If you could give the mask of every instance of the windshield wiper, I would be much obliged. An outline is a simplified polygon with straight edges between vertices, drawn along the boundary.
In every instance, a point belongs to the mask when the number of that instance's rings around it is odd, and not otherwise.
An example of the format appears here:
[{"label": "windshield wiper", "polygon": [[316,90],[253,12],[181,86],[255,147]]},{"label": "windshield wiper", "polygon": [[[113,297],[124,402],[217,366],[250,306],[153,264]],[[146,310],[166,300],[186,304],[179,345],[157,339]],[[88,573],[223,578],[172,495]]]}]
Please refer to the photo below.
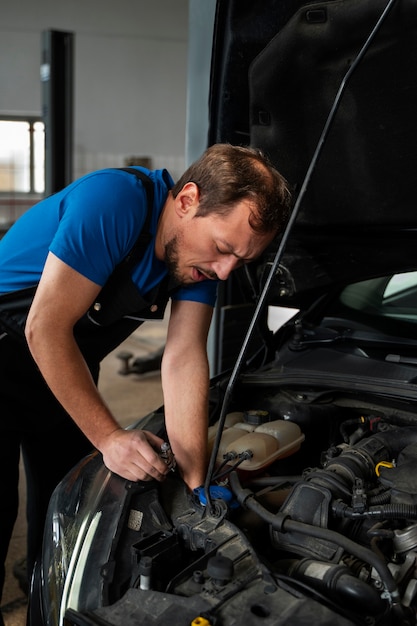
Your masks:
[{"label": "windshield wiper", "polygon": [[396,354],[388,354],[385,358],[386,361],[400,364],[411,365],[417,365],[417,358],[405,356],[403,356]]},{"label": "windshield wiper", "polygon": [[[393,345],[398,346],[417,347],[417,341],[407,338],[383,334],[378,332],[366,331],[362,331],[347,329],[341,332],[330,328],[325,328],[317,327],[313,329],[305,329],[299,319],[296,323],[296,329],[293,340],[290,345],[290,350],[299,350],[316,345],[343,343],[353,343],[357,345],[366,345],[367,347]],[[414,360],[410,358],[409,363],[417,364],[417,359]],[[406,362],[401,360],[407,357],[398,357],[397,362]],[[395,358],[391,359],[386,358],[395,362]],[[395,357],[398,355],[390,355]]]}]

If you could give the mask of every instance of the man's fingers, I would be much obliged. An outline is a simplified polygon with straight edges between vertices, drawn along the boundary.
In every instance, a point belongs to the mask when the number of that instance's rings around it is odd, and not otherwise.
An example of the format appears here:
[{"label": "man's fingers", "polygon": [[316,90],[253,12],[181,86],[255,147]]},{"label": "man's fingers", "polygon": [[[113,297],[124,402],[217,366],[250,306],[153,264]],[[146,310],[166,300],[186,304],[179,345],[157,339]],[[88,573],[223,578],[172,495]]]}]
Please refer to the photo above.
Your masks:
[{"label": "man's fingers", "polygon": [[154,479],[160,481],[164,479],[169,470],[169,466],[166,464],[165,459],[160,458],[161,447],[164,442],[161,438],[147,431],[135,430],[131,431],[121,430],[114,433],[113,445],[110,444],[104,457],[105,464],[110,470],[131,481],[148,481]]}]

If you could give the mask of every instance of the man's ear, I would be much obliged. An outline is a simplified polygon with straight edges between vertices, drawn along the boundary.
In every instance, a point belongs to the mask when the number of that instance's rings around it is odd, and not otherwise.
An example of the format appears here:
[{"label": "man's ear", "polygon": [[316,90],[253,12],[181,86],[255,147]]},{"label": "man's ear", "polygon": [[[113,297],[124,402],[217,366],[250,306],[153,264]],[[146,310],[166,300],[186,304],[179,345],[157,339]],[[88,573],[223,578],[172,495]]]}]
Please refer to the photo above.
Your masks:
[{"label": "man's ear", "polygon": [[187,182],[183,187],[177,195],[175,199],[175,206],[177,214],[182,217],[193,211],[195,212],[198,207],[200,196],[199,187],[193,182]]}]

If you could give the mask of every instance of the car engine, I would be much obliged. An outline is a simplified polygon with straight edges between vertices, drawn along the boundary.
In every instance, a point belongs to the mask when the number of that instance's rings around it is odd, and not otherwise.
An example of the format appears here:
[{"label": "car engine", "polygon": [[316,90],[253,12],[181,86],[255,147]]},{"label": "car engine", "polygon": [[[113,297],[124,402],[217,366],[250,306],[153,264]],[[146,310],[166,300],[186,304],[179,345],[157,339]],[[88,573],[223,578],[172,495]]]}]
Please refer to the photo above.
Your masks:
[{"label": "car engine", "polygon": [[[102,569],[103,585],[103,606],[90,613],[102,623],[122,624],[127,610],[132,624],[165,624],[168,614],[171,623],[198,626],[248,624],[343,624],[407,625],[416,624],[417,488],[417,424],[413,415],[402,407],[381,408],[370,396],[360,402],[354,394],[284,388],[268,387],[271,368],[264,374],[244,375],[236,387],[232,409],[226,416],[211,483],[189,494],[174,470],[163,485],[150,483],[128,484],[128,494],[106,567]],[[82,625],[88,623],[69,609],[69,623]],[[214,422],[208,434],[210,448],[214,446],[218,427]],[[213,407],[224,384],[221,379],[213,386]],[[238,410],[237,405],[261,408]]]}]

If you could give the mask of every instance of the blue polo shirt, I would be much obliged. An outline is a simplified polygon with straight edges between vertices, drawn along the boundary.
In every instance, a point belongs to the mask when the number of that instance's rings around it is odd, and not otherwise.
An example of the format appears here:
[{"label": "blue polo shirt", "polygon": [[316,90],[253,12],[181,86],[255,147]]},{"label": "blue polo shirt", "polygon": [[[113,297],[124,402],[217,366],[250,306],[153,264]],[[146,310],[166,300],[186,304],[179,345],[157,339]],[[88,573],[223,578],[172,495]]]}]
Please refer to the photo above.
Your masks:
[{"label": "blue polo shirt", "polygon": [[[5,293],[35,285],[39,282],[48,251],[81,274],[102,287],[114,269],[129,253],[142,229],[147,214],[147,196],[142,182],[134,175],[119,169],[104,169],[83,176],[59,192],[43,200],[24,213],[8,231],[0,242],[0,293]],[[162,280],[168,272],[165,264],[155,257],[154,245],[149,245],[144,256],[132,272],[132,278],[142,296]],[[154,244],[158,220],[169,191],[163,174],[173,186],[173,180],[166,171],[140,168],[154,183],[154,200],[150,230]],[[171,298],[178,300],[191,300],[215,306],[217,282],[208,280],[179,288]]]}]

